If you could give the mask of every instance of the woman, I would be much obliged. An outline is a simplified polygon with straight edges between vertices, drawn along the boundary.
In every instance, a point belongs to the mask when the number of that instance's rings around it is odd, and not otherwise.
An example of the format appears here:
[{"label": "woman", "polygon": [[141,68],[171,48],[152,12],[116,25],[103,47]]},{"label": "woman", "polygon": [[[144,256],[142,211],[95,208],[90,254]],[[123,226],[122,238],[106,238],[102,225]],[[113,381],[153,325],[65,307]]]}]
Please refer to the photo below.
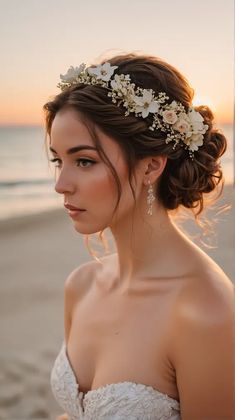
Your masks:
[{"label": "woman", "polygon": [[52,389],[59,403],[66,413],[58,418],[81,419],[160,419],[211,420],[235,418],[234,325],[234,286],[220,267],[185,235],[173,222],[171,214],[182,206],[196,210],[195,219],[204,208],[204,196],[224,183],[219,159],[226,149],[226,138],[213,127],[213,113],[205,106],[192,108],[193,91],[186,80],[174,67],[156,57],[132,53],[115,56],[95,66],[71,67],[58,84],[62,91],[44,106],[49,147],[58,170],[55,190],[64,196],[64,204],[73,221],[76,231],[87,236],[110,227],[117,248],[115,253],[82,265],[71,273],[65,283],[65,340],[53,367],[51,378]]}]

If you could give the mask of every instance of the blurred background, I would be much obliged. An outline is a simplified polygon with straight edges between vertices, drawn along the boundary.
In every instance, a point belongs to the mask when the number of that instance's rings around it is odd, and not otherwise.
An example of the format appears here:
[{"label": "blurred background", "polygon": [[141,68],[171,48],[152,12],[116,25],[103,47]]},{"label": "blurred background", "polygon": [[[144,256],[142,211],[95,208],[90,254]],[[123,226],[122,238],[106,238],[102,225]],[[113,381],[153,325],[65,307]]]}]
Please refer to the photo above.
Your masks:
[{"label": "blurred background", "polygon": [[[68,274],[82,262],[91,258],[83,244],[83,239],[74,231],[71,223],[62,209],[62,199],[54,191],[53,171],[49,168],[44,147],[43,104],[60,91],[56,86],[70,65],[77,66],[83,62],[90,64],[115,53],[136,51],[159,56],[179,69],[186,77],[195,91],[194,105],[205,104],[210,106],[215,116],[216,125],[223,130],[228,140],[228,148],[221,161],[226,183],[224,193],[219,203],[225,208],[233,205],[234,195],[234,154],[233,150],[234,104],[234,2],[230,0],[176,0],[172,3],[161,0],[118,0],[83,1],[79,0],[0,0],[1,99],[0,106],[0,221],[1,247],[0,258],[1,280],[0,324],[1,344],[0,357],[1,371],[0,419],[54,418],[60,411],[50,391],[49,381],[50,369],[63,337],[63,284]],[[216,225],[213,248],[203,249],[216,260],[231,279],[235,278],[234,257],[234,208],[217,215],[209,213]],[[187,230],[195,235],[195,228],[188,223]]]}]

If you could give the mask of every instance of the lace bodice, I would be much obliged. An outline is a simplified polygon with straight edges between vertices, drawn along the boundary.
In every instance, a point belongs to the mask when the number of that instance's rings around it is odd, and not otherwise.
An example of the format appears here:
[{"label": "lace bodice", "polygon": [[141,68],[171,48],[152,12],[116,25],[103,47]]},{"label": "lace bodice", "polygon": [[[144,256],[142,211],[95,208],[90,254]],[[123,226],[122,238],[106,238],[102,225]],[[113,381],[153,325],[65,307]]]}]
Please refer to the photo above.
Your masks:
[{"label": "lace bodice", "polygon": [[62,347],[56,359],[51,372],[51,385],[54,396],[61,407],[68,415],[70,420],[122,420],[126,419],[131,420],[180,420],[180,405],[178,401],[162,393],[150,386],[138,383],[126,381],[112,384],[108,384],[97,389],[91,390],[85,393],[79,391],[79,387],[74,372],[67,355],[65,341],[63,341]]}]

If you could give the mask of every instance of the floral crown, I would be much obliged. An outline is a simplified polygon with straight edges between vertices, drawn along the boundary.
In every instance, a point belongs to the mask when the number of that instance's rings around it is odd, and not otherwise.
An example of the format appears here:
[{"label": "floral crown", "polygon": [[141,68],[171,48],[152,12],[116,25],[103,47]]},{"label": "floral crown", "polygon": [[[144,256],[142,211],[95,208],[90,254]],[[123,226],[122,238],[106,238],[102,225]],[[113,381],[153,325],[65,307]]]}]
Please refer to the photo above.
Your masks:
[{"label": "floral crown", "polygon": [[71,66],[65,75],[60,75],[61,82],[56,86],[63,90],[74,85],[82,84],[89,85],[100,85],[108,90],[107,94],[117,106],[121,105],[126,108],[125,115],[126,116],[134,112],[136,117],[146,118],[150,114],[152,114],[152,124],[148,127],[150,131],[159,130],[166,133],[165,143],[174,142],[173,150],[179,142],[181,146],[188,150],[191,158],[194,159],[194,151],[197,151],[199,147],[203,145],[203,136],[209,127],[208,125],[203,123],[204,120],[201,114],[193,109],[191,106],[186,113],[185,107],[181,103],[174,100],[169,104],[169,98],[165,92],[160,92],[156,94],[152,89],[144,89],[136,86],[131,80],[129,74],[114,74],[115,69],[119,66],[111,66],[109,62],[105,63],[97,66],[88,67],[83,63],[78,67]]}]

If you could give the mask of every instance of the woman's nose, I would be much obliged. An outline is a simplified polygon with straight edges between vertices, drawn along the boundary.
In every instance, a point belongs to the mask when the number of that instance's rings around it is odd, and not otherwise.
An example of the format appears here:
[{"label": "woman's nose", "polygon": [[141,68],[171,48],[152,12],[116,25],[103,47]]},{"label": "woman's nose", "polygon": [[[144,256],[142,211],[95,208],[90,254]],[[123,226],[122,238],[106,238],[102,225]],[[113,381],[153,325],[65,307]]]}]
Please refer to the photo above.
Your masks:
[{"label": "woman's nose", "polygon": [[70,179],[64,174],[66,173],[61,172],[57,179],[56,183],[54,188],[57,193],[62,194],[70,192],[69,193],[75,192],[74,191],[74,186]]}]

